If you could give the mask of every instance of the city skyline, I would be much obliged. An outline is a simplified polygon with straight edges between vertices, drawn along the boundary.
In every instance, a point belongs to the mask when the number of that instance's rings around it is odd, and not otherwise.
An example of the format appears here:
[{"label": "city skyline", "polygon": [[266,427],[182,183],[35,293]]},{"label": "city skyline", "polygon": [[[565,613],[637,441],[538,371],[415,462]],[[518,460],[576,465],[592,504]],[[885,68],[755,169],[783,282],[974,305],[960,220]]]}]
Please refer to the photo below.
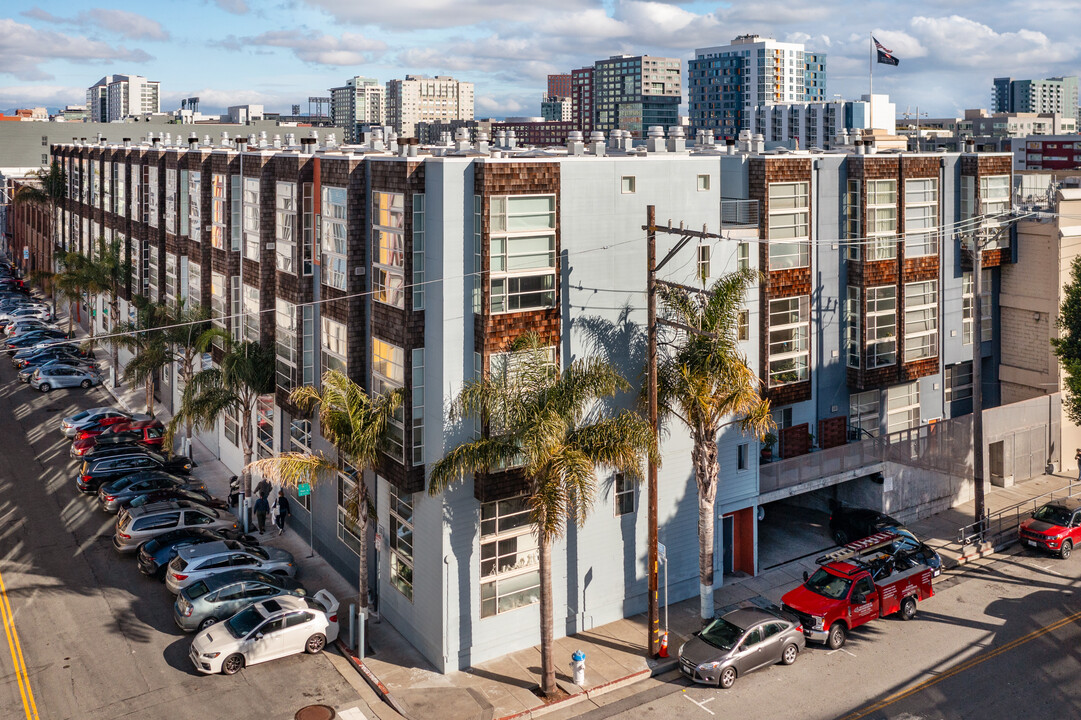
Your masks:
[{"label": "city skyline", "polygon": [[828,54],[827,97],[857,98],[868,91],[869,34],[873,33],[901,62],[900,67],[876,66],[874,91],[889,94],[900,110],[916,107],[933,116],[954,115],[969,107],[989,107],[993,77],[1038,78],[1079,73],[1081,50],[1068,41],[1074,2],[1051,2],[1034,15],[1014,0],[989,7],[965,0],[943,4],[767,2],[748,3],[555,0],[543,9],[500,0],[403,0],[390,6],[346,5],[329,0],[200,0],[181,9],[115,1],[107,9],[88,2],[57,2],[45,10],[27,0],[11,0],[0,23],[0,107],[61,106],[84,103],[86,88],[108,73],[138,74],[161,82],[163,112],[179,107],[180,98],[199,96],[203,112],[215,113],[232,104],[257,103],[286,114],[295,102],[306,111],[308,95],[324,96],[354,74],[375,77],[382,83],[409,74],[447,74],[476,84],[476,116],[538,115],[548,73],[566,72],[616,54],[657,54],[689,60],[697,47],[725,44],[743,32],[804,43],[809,50]]}]

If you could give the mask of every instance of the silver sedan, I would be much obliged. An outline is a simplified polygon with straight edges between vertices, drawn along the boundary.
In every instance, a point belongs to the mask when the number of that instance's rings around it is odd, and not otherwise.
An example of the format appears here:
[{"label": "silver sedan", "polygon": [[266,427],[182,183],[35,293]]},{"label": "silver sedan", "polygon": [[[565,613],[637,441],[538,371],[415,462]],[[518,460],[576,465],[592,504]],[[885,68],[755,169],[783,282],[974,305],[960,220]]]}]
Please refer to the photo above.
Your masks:
[{"label": "silver sedan", "polygon": [[35,371],[30,380],[31,387],[46,393],[56,388],[81,387],[86,389],[102,383],[101,374],[68,366],[52,366],[47,368],[43,367]]},{"label": "silver sedan", "polygon": [[763,667],[778,663],[792,665],[807,643],[799,620],[784,613],[757,608],[742,608],[713,620],[679,649],[679,666],[681,673],[694,682],[715,685],[726,689],[732,686],[736,678]]}]

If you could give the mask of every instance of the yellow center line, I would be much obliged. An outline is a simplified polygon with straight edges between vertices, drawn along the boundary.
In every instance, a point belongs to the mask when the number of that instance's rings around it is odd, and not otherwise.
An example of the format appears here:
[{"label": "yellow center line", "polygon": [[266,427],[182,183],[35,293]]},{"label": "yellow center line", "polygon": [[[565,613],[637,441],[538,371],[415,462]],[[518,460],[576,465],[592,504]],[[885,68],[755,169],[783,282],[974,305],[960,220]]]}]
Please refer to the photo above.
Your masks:
[{"label": "yellow center line", "polygon": [[1067,625],[1081,620],[1081,610],[1042,628],[1033,631],[1004,645],[986,653],[979,654],[936,676],[920,683],[906,690],[895,693],[868,707],[845,716],[840,720],[858,720],[926,689],[938,683],[961,673],[988,660],[992,659],[1021,645]]},{"label": "yellow center line", "polygon": [[17,633],[14,622],[14,615],[6,591],[6,587],[0,574],[0,618],[3,622],[13,663],[23,705],[27,720],[40,720],[37,710]]}]

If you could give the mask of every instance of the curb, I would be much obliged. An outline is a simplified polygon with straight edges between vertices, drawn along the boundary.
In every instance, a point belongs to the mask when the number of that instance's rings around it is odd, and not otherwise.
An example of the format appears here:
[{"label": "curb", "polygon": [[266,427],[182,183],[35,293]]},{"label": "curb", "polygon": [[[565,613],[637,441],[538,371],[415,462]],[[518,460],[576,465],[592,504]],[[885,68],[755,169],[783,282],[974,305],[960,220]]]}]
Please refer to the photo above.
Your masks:
[{"label": "curb", "polygon": [[660,664],[652,668],[648,668],[614,680],[586,689],[555,702],[540,705],[510,715],[502,716],[493,720],[523,720],[527,718],[536,718],[574,705],[639,682],[668,671],[676,667],[677,663],[673,661]]},{"label": "curb", "polygon": [[337,639],[335,643],[342,654],[353,666],[374,691],[378,694],[383,701],[399,714],[406,718],[410,717],[385,686],[365,664],[365,663],[348,648],[341,639]]}]

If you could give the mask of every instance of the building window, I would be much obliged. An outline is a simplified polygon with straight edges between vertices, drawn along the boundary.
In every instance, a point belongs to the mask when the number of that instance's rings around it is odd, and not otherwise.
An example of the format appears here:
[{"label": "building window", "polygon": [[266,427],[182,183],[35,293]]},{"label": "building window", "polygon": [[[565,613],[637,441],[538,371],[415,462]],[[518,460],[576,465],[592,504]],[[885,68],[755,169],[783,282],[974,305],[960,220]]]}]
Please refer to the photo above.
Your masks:
[{"label": "building window", "polygon": [[701,192],[710,190],[711,178],[709,174],[699,174],[697,177],[697,190]]},{"label": "building window", "polygon": [[[311,434],[311,421],[304,419],[294,419],[290,420],[288,450],[297,453],[310,454],[312,449]],[[311,493],[303,496],[297,495],[297,499],[305,510],[311,513]]]},{"label": "building window", "polygon": [[314,256],[314,196],[313,183],[303,183],[303,219],[301,253],[301,271],[304,276],[312,275]]},{"label": "building window", "polygon": [[768,235],[769,271],[809,266],[809,199],[807,182],[769,183],[769,222]]},{"label": "building window", "polygon": [[938,311],[937,282],[933,280],[905,284],[905,309],[904,362],[936,357],[938,353]]},{"label": "building window", "polygon": [[159,248],[148,241],[146,244],[146,259],[145,263],[146,273],[146,281],[145,286],[148,299],[152,302],[158,302],[159,298],[159,272],[160,252]]},{"label": "building window", "polygon": [[897,209],[897,180],[867,180],[867,213],[868,245],[867,252],[869,260],[888,260],[896,257]]},{"label": "building window", "polygon": [[114,182],[115,191],[116,213],[121,217],[125,217],[127,208],[125,175],[126,167],[120,163],[114,163],[115,183]]},{"label": "building window", "polygon": [[142,194],[141,190],[142,180],[142,166],[136,163],[131,166],[130,199],[131,204],[130,211],[130,217],[132,221],[143,221],[141,213],[142,203]]},{"label": "building window", "polygon": [[737,446],[737,470],[741,471],[749,469],[749,457],[750,443],[742,443]]},{"label": "building window", "polygon": [[239,342],[243,336],[243,330],[244,320],[242,308],[242,299],[241,278],[238,276],[230,276],[230,319],[232,330],[232,337],[234,341]]},{"label": "building window", "polygon": [[345,188],[323,187],[322,192],[321,247],[323,253],[324,285],[342,290],[347,290],[347,193]]},{"label": "building window", "polygon": [[423,464],[424,418],[424,348],[414,348],[411,352],[411,363],[412,385],[411,389],[412,409],[412,435],[411,439],[412,449],[412,465],[417,466]]},{"label": "building window", "polygon": [[867,368],[875,368],[890,365],[896,363],[896,334],[897,316],[896,287],[891,285],[871,288],[867,289],[866,328]]},{"label": "building window", "polygon": [[490,264],[491,272],[491,310],[492,314],[555,307],[555,199],[554,195],[494,197],[490,200],[491,212]]},{"label": "building window", "polygon": [[629,478],[623,473],[615,473],[613,484],[615,513],[617,517],[634,513],[635,508],[635,484],[633,479]]},{"label": "building window", "polygon": [[636,180],[635,176],[622,176],[621,181],[621,190],[623,194],[632,194],[636,192]]},{"label": "building window", "polygon": [[905,181],[905,258],[933,255],[938,254],[938,180],[934,178],[926,179],[909,179]]},{"label": "building window", "polygon": [[809,372],[809,296],[799,296],[790,298],[771,300],[769,304],[769,354],[768,358],[769,378],[769,386],[774,387],[807,380]]},{"label": "building window", "polygon": [[949,403],[955,401],[963,400],[971,398],[973,393],[973,363],[969,361],[945,367],[945,402]]},{"label": "building window", "polygon": [[707,244],[699,244],[697,250],[697,274],[699,279],[704,283],[708,280],[710,273],[711,246]]},{"label": "building window", "polygon": [[188,237],[190,233],[190,174],[188,170],[184,169],[179,171],[178,193],[179,197],[179,204],[177,210],[178,228],[180,236]]},{"label": "building window", "polygon": [[[376,395],[385,395],[398,388],[404,387],[405,378],[404,359],[404,350],[377,338],[372,338],[372,392]],[[401,406],[395,412],[388,430],[389,447],[387,454],[400,462],[404,462],[404,412]]]},{"label": "building window", "polygon": [[849,423],[850,428],[854,429],[858,439],[863,439],[868,436],[875,437],[879,436],[880,400],[880,393],[877,389],[858,393],[851,393],[850,398]]},{"label": "building window", "polygon": [[314,385],[316,370],[314,308],[309,304],[304,304],[301,309],[301,382],[305,385]]},{"label": "building window", "polygon": [[[226,302],[226,279],[225,275],[211,271],[211,291],[210,295],[211,313],[211,320],[214,326],[218,327],[223,330],[227,330],[228,326],[225,319],[228,314]],[[216,345],[220,347],[220,343],[216,341]]]},{"label": "building window", "polygon": [[[105,212],[113,212],[112,199],[112,164],[107,162],[101,167],[102,191],[102,206]],[[48,155],[42,155],[42,165],[48,166],[50,164]]]},{"label": "building window", "polygon": [[241,246],[242,189],[241,178],[239,175],[230,175],[230,251],[239,251]]},{"label": "building window", "polygon": [[176,234],[176,214],[177,192],[177,169],[167,168],[165,172],[165,228],[167,233]]},{"label": "building window", "polygon": [[375,192],[373,194],[373,226],[372,230],[373,252],[373,298],[379,302],[404,309],[404,195],[400,193]]},{"label": "building window", "polygon": [[483,205],[481,196],[474,194],[473,231],[474,256],[472,284],[473,294],[473,314],[480,314],[482,310],[482,290],[483,286],[482,273],[483,265],[482,261],[483,245]]},{"label": "building window", "polygon": [[322,364],[323,371],[335,370],[347,375],[347,342],[346,325],[324,316],[320,317],[321,323]]},{"label": "building window", "polygon": [[356,477],[360,473],[349,463],[340,458],[339,465],[337,495],[337,538],[347,545],[358,557],[360,553],[360,527],[354,518],[357,510],[367,504],[367,498],[359,498]]},{"label": "building window", "polygon": [[260,259],[260,180],[256,178],[244,178],[243,184],[244,188],[243,197],[243,223],[244,253],[245,257],[256,262]]},{"label": "building window", "polygon": [[174,302],[179,290],[178,285],[178,278],[177,257],[174,253],[165,252],[165,280],[164,291],[162,294],[162,301],[171,306]]},{"label": "building window", "polygon": [[859,261],[861,257],[861,249],[863,242],[861,235],[860,196],[860,180],[856,179],[847,180],[847,190],[845,196],[845,236],[848,241],[846,245],[847,251],[847,258],[852,261]]},{"label": "building window", "polygon": [[848,367],[859,368],[861,355],[860,350],[860,288],[856,286],[847,286],[847,292],[844,309],[846,363]]},{"label": "building window", "polygon": [[390,512],[390,532],[389,541],[391,553],[390,572],[391,583],[412,602],[413,595],[413,494],[401,493],[391,484],[389,490]]},{"label": "building window", "polygon": [[257,457],[260,459],[273,456],[274,422],[274,394],[268,394],[257,397],[256,418]]},{"label": "building window", "polygon": [[278,270],[290,273],[295,272],[296,236],[296,216],[297,212],[296,183],[288,182],[277,182],[275,198],[275,232],[276,266]]},{"label": "building window", "polygon": [[227,441],[235,446],[239,446],[239,423],[235,407],[229,407],[222,413],[224,428],[224,434]]},{"label": "building window", "polygon": [[739,311],[737,322],[737,341],[744,341],[749,340],[749,310],[745,309]]},{"label": "building window", "polygon": [[[151,228],[158,228],[159,224],[158,185],[158,168],[155,166],[146,166],[147,173],[145,186],[146,198],[144,206],[144,220]],[[92,178],[96,183],[97,177],[97,163],[92,163],[94,172]]]},{"label": "building window", "polygon": [[914,382],[887,388],[887,432],[891,434],[898,431],[915,428],[920,425],[919,382]]},{"label": "building window", "polygon": [[539,599],[540,586],[538,545],[530,521],[531,510],[526,496],[481,504],[481,545],[480,572],[481,618],[487,617],[537,603]]},{"label": "building window", "polygon": [[412,307],[414,311],[424,310],[425,301],[425,198],[425,194],[413,194],[412,219]]},{"label": "building window", "polygon": [[[972,301],[973,293],[972,273],[969,271],[962,274],[962,301],[963,306],[962,323],[962,339],[964,345],[972,345],[974,314]],[[981,342],[987,342],[991,340],[993,323],[992,314],[992,298],[991,291],[992,277],[990,269],[983,269],[981,277],[981,323],[982,327]]]},{"label": "building window", "polygon": [[750,243],[746,242],[739,242],[737,245],[737,270],[748,270],[750,267]]},{"label": "building window", "polygon": [[276,298],[275,317],[276,369],[277,386],[287,393],[292,391],[297,385],[298,347],[298,335],[296,305],[280,298]]},{"label": "building window", "polygon": [[194,262],[189,259],[188,264],[188,306],[193,308],[201,306],[201,294],[202,282],[201,267],[199,263]]}]

